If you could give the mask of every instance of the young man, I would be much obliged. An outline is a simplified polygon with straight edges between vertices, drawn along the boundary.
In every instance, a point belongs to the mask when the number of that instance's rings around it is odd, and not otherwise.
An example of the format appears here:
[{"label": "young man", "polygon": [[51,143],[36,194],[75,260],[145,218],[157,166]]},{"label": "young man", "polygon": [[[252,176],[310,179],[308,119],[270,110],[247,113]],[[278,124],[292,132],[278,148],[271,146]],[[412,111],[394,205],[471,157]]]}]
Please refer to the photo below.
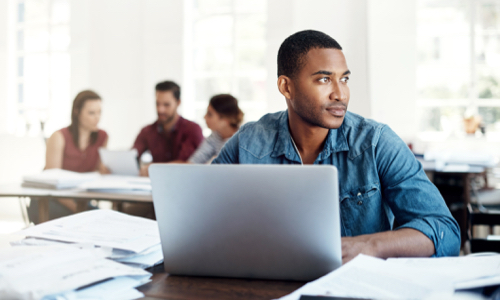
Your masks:
[{"label": "young man", "polygon": [[[213,163],[270,164],[329,164],[338,167],[342,237],[342,254],[344,263],[361,253],[382,258],[412,256],[439,256],[458,255],[460,244],[460,230],[436,187],[429,181],[421,166],[404,142],[387,126],[348,112],[349,94],[348,82],[350,73],[340,45],[328,35],[317,31],[308,30],[293,34],[282,43],[278,53],[278,89],[285,97],[288,110],[266,115],[256,122],[247,124],[229,140]],[[391,231],[394,220],[400,225]]]},{"label": "young man", "polygon": [[[146,150],[150,150],[153,158],[153,162],[185,162],[194,152],[203,141],[203,137],[201,127],[197,124],[183,118],[178,114],[177,109],[181,103],[180,94],[180,87],[175,83],[171,81],[160,82],[156,86],[156,107],[158,118],[156,122],[143,128],[137,137],[133,146],[138,152],[139,158]],[[141,175],[147,176],[147,167],[141,168]]]}]

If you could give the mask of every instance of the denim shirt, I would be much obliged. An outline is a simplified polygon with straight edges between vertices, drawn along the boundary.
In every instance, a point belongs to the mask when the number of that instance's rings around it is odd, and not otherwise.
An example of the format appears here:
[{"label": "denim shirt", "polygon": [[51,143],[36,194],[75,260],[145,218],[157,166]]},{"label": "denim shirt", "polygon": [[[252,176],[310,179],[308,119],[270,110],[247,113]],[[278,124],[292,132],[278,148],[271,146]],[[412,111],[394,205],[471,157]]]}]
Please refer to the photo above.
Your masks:
[{"label": "denim shirt", "polygon": [[[354,236],[391,230],[395,218],[400,228],[412,228],[421,232],[434,242],[436,256],[458,255],[460,248],[460,230],[456,221],[452,216],[437,188],[429,181],[421,165],[407,146],[388,126],[362,117],[348,111],[341,126],[337,129],[330,129],[323,148],[313,164],[327,164],[337,166],[339,177],[339,194],[342,236]],[[301,159],[295,148],[289,131],[287,110],[263,116],[259,121],[245,124],[225,145],[218,156],[212,163],[217,164],[301,164]]]}]

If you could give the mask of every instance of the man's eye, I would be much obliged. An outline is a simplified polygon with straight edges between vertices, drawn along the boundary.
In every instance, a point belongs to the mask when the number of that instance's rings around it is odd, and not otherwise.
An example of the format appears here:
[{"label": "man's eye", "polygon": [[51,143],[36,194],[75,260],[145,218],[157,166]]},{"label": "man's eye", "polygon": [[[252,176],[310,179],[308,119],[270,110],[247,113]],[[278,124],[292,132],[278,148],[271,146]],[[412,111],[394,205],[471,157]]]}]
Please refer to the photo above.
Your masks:
[{"label": "man's eye", "polygon": [[325,83],[329,82],[329,78],[327,77],[322,77],[324,78],[320,78],[319,80],[321,83]]},{"label": "man's eye", "polygon": [[349,79],[349,77],[343,77],[341,80],[341,82],[346,83],[348,83]]}]

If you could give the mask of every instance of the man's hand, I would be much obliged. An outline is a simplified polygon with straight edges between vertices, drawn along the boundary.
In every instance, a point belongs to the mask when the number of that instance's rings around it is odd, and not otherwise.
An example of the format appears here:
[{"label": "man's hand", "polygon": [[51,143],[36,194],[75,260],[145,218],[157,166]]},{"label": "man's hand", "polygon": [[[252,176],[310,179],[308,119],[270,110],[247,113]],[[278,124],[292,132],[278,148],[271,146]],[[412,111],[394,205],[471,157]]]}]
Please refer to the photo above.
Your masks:
[{"label": "man's hand", "polygon": [[140,167],[139,175],[141,176],[148,177],[149,175],[148,169],[149,165],[149,164],[145,165],[144,165]]},{"label": "man's hand", "polygon": [[398,257],[427,257],[432,256],[435,252],[434,244],[428,237],[421,232],[417,230],[409,228],[403,228],[396,230],[358,236],[352,237],[342,237],[342,260],[344,264],[351,260],[359,254],[363,254],[381,258]]},{"label": "man's hand", "polygon": [[341,241],[342,245],[342,263],[344,264],[348,262],[354,258],[359,254],[363,254],[371,256],[378,257],[377,253],[375,240],[371,238],[374,235],[362,235],[354,237],[342,237]]}]

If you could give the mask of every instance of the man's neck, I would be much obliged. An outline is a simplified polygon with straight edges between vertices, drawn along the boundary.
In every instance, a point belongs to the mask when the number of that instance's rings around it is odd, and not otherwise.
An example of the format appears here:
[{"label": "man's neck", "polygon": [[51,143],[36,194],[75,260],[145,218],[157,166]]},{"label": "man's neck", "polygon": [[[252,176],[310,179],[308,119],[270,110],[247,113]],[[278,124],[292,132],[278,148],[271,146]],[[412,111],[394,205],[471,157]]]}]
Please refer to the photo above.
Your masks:
[{"label": "man's neck", "polygon": [[289,119],[289,130],[301,157],[303,164],[313,164],[319,154],[323,149],[329,131],[328,129],[312,125],[303,121],[300,117],[290,112],[288,113]]},{"label": "man's neck", "polygon": [[170,133],[173,129],[178,121],[180,117],[179,114],[176,114],[170,121],[163,124],[163,128],[166,133]]}]

